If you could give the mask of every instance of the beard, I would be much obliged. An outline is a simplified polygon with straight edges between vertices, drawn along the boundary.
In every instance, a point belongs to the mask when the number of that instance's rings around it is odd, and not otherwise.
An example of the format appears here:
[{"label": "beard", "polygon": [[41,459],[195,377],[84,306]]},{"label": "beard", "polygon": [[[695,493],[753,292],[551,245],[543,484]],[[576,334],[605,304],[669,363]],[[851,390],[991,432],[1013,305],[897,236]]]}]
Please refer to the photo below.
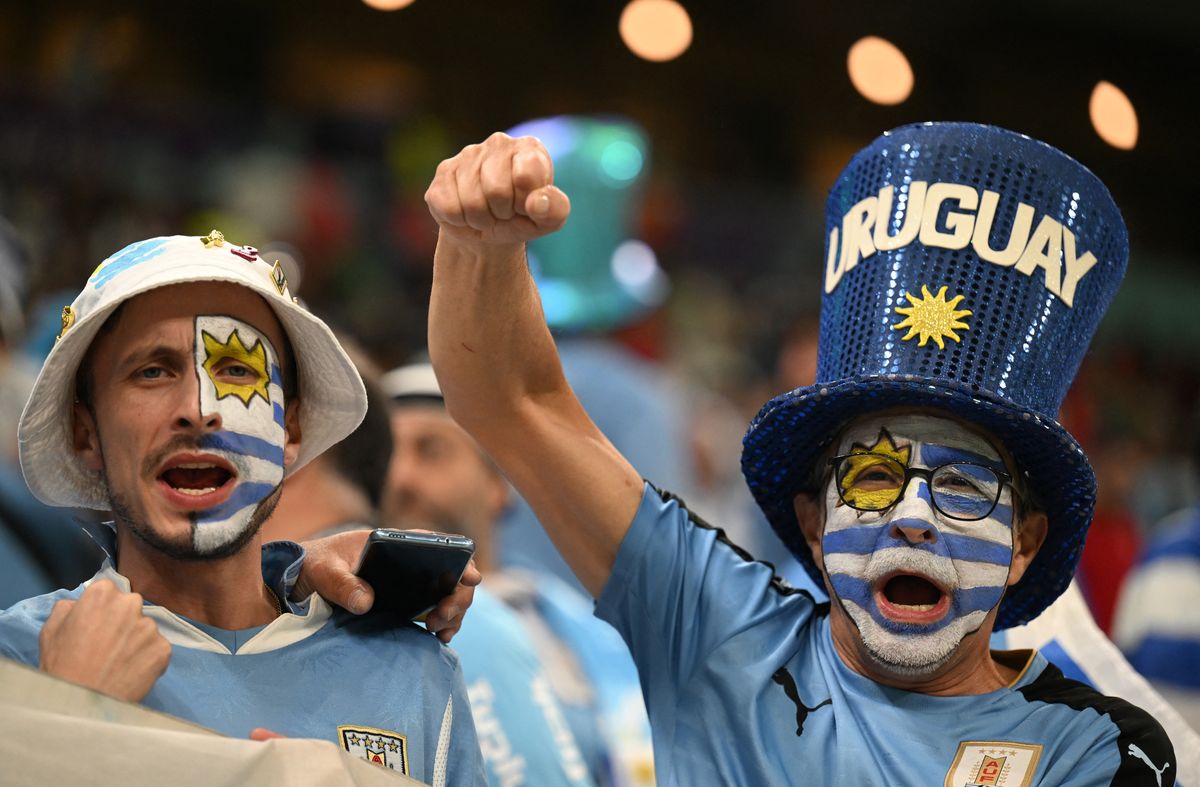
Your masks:
[{"label": "beard", "polygon": [[[101,470],[102,478],[115,523],[127,527],[139,540],[170,559],[181,561],[202,561],[223,559],[236,554],[250,542],[273,512],[282,494],[282,480],[254,508],[240,528],[234,520],[226,522],[217,538],[198,538],[198,531],[202,526],[198,521],[198,511],[188,515],[191,525],[186,536],[170,538],[155,530],[149,519],[123,496],[114,490],[106,470]],[[160,449],[143,460],[142,473],[146,476],[153,476],[155,470],[172,452],[184,450],[202,450],[197,439],[179,434]],[[97,424],[97,435],[102,458],[105,440]],[[236,458],[231,458],[236,467]]]},{"label": "beard", "polygon": [[447,506],[440,505],[419,494],[406,490],[402,490],[395,494],[385,513],[387,527],[402,529],[422,529],[437,532],[459,533],[474,538],[477,529],[475,522],[479,517],[464,511],[456,511]]},{"label": "beard", "polygon": [[195,516],[191,516],[191,527],[187,535],[175,539],[162,535],[120,495],[109,490],[110,505],[116,524],[126,526],[139,540],[170,559],[181,561],[200,561],[217,560],[229,557],[241,551],[259,531],[262,525],[274,511],[282,492],[282,485],[279,485],[265,498],[257,504],[244,527],[236,531],[234,537],[212,546],[204,547],[197,546],[196,532],[198,527]]},{"label": "beard", "polygon": [[[929,628],[877,619],[874,598],[868,601],[869,609],[835,591],[830,581],[831,594],[856,627],[867,652],[877,665],[897,675],[908,677],[925,677],[935,674],[950,662],[964,640],[978,630],[1003,596],[1003,581],[1008,568],[989,569],[970,577],[976,584],[995,585],[995,595],[986,609],[959,609],[953,601],[941,626]],[[882,578],[895,572],[916,573],[934,580],[952,595],[962,584],[963,578],[957,574],[949,557],[932,555],[922,551],[899,548],[879,551],[863,556],[857,570],[850,570],[872,587]],[[830,568],[827,557],[825,568]]]}]

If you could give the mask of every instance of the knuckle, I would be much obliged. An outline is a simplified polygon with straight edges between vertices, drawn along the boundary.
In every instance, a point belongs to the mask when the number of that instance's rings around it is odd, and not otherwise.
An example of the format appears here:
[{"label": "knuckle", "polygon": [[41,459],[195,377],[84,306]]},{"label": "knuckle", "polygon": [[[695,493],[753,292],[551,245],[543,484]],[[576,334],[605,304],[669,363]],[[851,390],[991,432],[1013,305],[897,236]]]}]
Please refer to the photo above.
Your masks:
[{"label": "knuckle", "polygon": [[503,143],[513,140],[508,134],[500,131],[496,131],[489,135],[486,141],[493,144]]}]

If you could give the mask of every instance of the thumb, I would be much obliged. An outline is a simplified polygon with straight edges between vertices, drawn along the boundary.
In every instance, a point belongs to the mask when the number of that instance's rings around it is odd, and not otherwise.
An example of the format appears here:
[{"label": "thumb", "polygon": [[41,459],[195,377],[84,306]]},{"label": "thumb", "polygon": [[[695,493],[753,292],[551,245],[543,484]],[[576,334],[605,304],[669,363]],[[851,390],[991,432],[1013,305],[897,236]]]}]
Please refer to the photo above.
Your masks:
[{"label": "thumb", "polygon": [[351,573],[346,573],[339,581],[336,596],[328,600],[337,604],[353,614],[360,615],[365,613],[371,609],[374,599],[374,592],[370,585],[365,581]]},{"label": "thumb", "polygon": [[530,192],[526,198],[524,207],[526,215],[542,231],[546,233],[554,231],[562,227],[565,223],[570,212],[570,201],[566,194],[556,186],[549,185]]}]

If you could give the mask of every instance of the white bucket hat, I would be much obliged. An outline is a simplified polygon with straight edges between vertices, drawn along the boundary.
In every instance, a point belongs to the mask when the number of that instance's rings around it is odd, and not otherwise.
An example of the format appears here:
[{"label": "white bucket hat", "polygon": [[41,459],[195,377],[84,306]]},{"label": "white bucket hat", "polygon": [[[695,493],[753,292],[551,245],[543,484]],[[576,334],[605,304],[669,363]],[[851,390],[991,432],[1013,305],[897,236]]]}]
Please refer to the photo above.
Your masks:
[{"label": "white bucket hat", "polygon": [[302,444],[297,460],[286,470],[288,475],[351,433],[363,419],[368,401],[358,372],[328,327],[291,297],[281,265],[261,259],[253,247],[232,245],[215,229],[208,237],[176,236],[153,238],[132,244],[99,264],[74,302],[63,310],[61,332],[40,373],[21,417],[18,435],[21,466],[29,488],[41,500],[50,505],[108,509],[109,501],[101,475],[85,466],[73,447],[73,410],[77,370],[99,328],[120,304],[142,293],[173,284],[203,281],[225,281],[245,286],[262,296],[275,312],[289,338],[298,374]]}]

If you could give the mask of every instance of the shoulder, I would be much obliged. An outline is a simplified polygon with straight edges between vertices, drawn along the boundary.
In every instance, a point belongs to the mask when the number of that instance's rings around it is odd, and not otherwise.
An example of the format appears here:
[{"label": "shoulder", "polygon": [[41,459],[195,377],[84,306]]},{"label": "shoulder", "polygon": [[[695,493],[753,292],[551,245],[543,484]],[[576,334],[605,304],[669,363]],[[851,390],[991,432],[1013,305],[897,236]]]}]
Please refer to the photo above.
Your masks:
[{"label": "shoulder", "polygon": [[340,639],[342,645],[367,657],[408,664],[420,669],[439,668],[450,674],[459,670],[459,657],[426,629],[410,621],[402,621],[390,616],[381,614],[353,615],[337,608],[332,615],[331,624],[321,632]]},{"label": "shoulder", "polygon": [[1143,565],[1169,559],[1180,559],[1193,561],[1200,565],[1200,506],[1177,512],[1163,519],[1156,529],[1157,534],[1140,561]]},{"label": "shoulder", "polygon": [[58,601],[78,599],[83,589],[82,585],[71,590],[63,589],[26,599],[4,610],[0,610],[0,654],[28,664],[37,664],[39,651],[38,640],[42,628]]},{"label": "shoulder", "polygon": [[[1174,784],[1176,761],[1172,744],[1163,727],[1146,711],[1118,697],[1104,695],[1082,682],[1068,678],[1053,664],[1048,663],[1041,673],[1030,682],[1016,689],[1029,702],[1037,702],[1072,710],[1081,715],[1094,716],[1094,750],[1102,750],[1112,754],[1114,746],[1117,764],[1112,776],[1114,784]],[[1161,783],[1156,777],[1163,773]]]}]

